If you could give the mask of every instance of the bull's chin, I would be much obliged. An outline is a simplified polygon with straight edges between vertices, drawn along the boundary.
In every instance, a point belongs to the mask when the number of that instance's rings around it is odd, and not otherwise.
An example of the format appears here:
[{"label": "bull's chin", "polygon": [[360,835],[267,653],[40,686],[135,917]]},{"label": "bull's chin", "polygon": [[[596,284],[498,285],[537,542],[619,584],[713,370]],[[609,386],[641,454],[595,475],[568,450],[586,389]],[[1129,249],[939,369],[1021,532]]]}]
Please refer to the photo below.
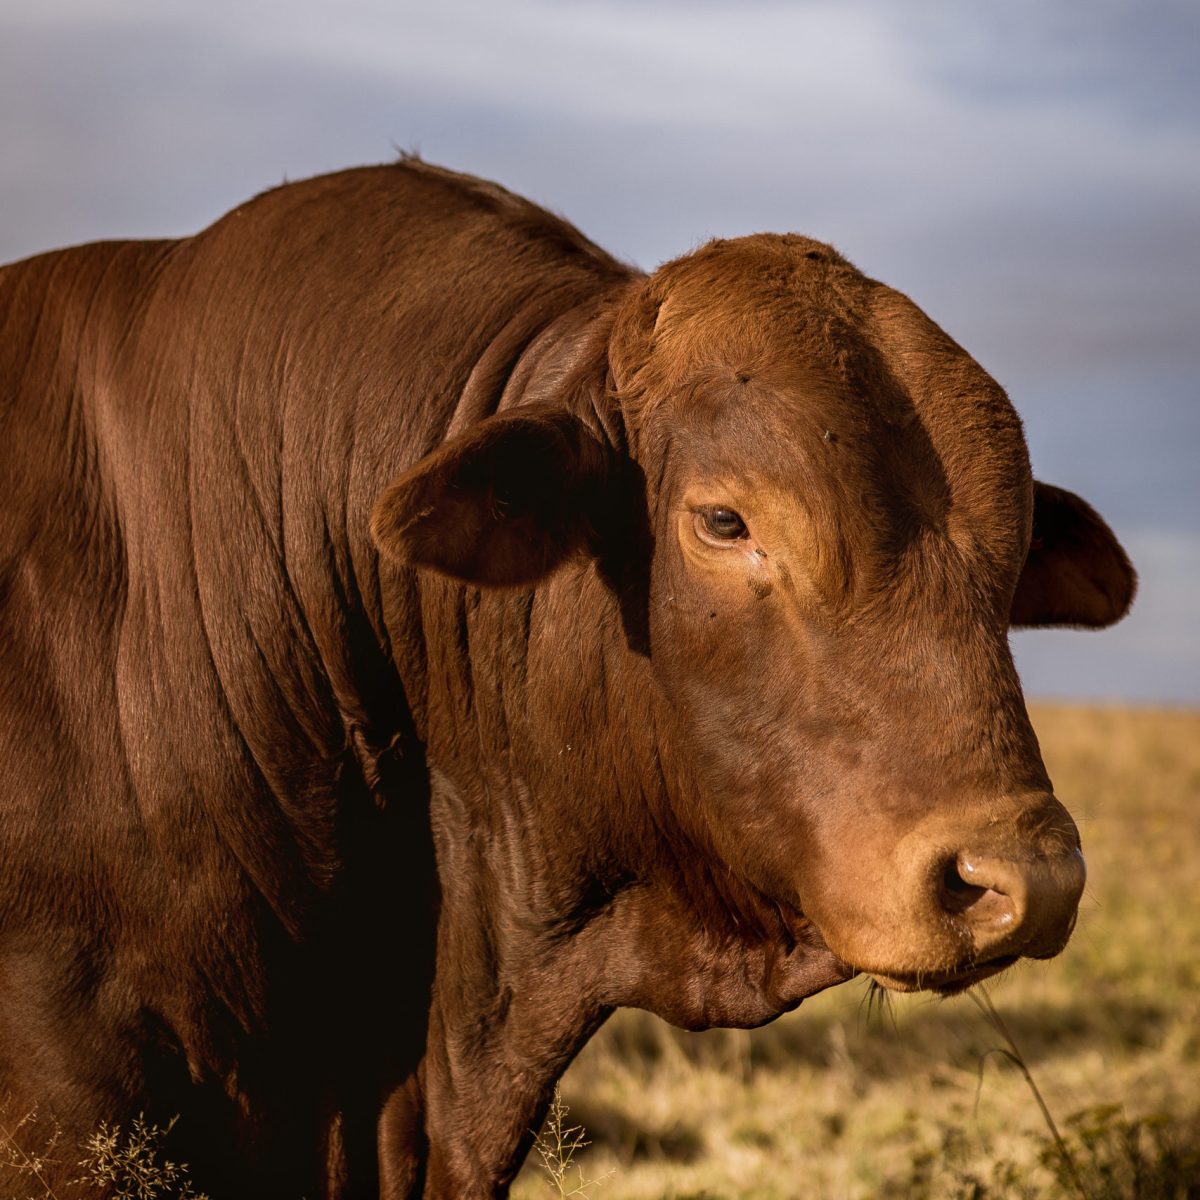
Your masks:
[{"label": "bull's chin", "polygon": [[888,974],[874,971],[867,972],[876,983],[890,991],[903,992],[930,991],[943,996],[955,995],[1005,970],[1018,960],[1019,955],[1009,955],[996,958],[988,962],[959,970]]}]

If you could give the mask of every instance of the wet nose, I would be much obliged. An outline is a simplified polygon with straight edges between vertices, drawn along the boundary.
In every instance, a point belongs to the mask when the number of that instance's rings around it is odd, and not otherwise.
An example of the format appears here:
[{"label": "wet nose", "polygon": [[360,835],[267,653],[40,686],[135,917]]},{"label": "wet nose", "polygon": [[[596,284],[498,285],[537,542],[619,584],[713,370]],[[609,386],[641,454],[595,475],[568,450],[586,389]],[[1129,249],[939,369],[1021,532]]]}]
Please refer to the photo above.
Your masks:
[{"label": "wet nose", "polygon": [[940,878],[940,907],[970,934],[977,962],[1007,956],[1049,957],[1060,952],[1070,935],[1087,875],[1081,851],[1073,851],[1024,860],[1014,860],[962,851],[946,863]]}]

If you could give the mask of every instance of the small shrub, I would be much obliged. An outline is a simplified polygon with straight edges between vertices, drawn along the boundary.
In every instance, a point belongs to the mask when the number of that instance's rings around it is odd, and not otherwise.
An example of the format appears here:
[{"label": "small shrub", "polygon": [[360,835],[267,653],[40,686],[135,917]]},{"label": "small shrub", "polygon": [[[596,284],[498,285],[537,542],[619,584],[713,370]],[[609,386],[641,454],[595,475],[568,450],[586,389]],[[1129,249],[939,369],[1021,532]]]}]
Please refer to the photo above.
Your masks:
[{"label": "small shrub", "polygon": [[[47,1173],[58,1161],[55,1156],[61,1136],[61,1128],[52,1122],[48,1131],[40,1130],[35,1135],[34,1130],[38,1123],[38,1113],[36,1108],[25,1113],[20,1119],[10,1123],[6,1103],[0,1106],[0,1174],[11,1183],[19,1180],[36,1190],[27,1200],[56,1200],[46,1180]],[[40,1140],[40,1149],[35,1147]]]},{"label": "small shrub", "polygon": [[550,1184],[560,1198],[577,1197],[581,1200],[588,1200],[590,1190],[602,1181],[586,1179],[581,1165],[575,1162],[577,1154],[589,1144],[584,1128],[580,1125],[568,1125],[567,1120],[569,1109],[562,1099],[559,1085],[556,1084],[544,1126],[533,1144]]},{"label": "small shrub", "polygon": [[122,1136],[121,1126],[103,1123],[90,1135],[85,1144],[87,1155],[79,1164],[84,1173],[77,1183],[103,1188],[116,1200],[209,1200],[204,1194],[195,1191],[189,1178],[187,1165],[160,1158],[161,1144],[175,1123],[175,1118],[164,1127],[149,1123],[141,1115],[133,1120],[128,1132]]}]

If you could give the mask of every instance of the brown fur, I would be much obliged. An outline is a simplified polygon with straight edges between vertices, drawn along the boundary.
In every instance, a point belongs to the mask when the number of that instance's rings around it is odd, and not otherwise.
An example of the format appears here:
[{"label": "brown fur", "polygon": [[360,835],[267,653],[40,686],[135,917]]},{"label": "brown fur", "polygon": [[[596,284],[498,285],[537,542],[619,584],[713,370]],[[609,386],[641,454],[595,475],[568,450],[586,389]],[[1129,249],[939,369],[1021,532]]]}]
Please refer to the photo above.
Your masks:
[{"label": "brown fur", "polygon": [[[820,244],[791,234],[712,243],[646,277],[615,262],[566,224],[495,186],[411,161],[290,184],[247,203],[193,239],[81,246],[0,270],[0,454],[7,486],[0,517],[0,747],[6,776],[0,832],[0,1095],[58,1118],[73,1138],[105,1121],[179,1116],[172,1144],[213,1196],[500,1196],[520,1164],[555,1077],[616,1005],[644,1006],[685,1027],[761,1024],[860,969],[894,986],[956,988],[1022,954],[1051,955],[1066,941],[1082,881],[1074,826],[1051,794],[1006,645],[1009,622],[1108,624],[1129,606],[1134,574],[1111,533],[1082,500],[1032,482],[1019,422],[1001,389],[915,307]],[[714,505],[741,512],[750,533],[735,545],[704,532]]]}]

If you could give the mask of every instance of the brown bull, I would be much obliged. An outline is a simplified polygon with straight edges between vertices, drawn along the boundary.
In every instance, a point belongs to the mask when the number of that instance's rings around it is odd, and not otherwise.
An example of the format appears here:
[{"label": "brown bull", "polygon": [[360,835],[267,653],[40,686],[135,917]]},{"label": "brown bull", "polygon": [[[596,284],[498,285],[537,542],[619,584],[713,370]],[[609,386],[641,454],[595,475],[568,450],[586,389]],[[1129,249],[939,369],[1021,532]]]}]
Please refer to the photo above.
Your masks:
[{"label": "brown bull", "polygon": [[[102,1121],[178,1118],[172,1147],[214,1197],[502,1196],[524,1155],[555,1078],[615,1006],[641,1006],[687,1028],[759,1025],[858,971],[894,987],[954,991],[1024,956],[1051,957],[1069,936],[1084,877],[1076,827],[1052,794],[1007,645],[1010,625],[1107,625],[1128,608],[1135,576],[1112,534],[1086,503],[1032,480],[1019,421],[1002,390],[917,308],[819,243],[788,234],[715,242],[646,276],[617,263],[560,220],[492,185],[410,161],[287,185],[240,207],[194,239],[84,246],[0,269],[0,763],[0,1090],[11,1114],[37,1106],[76,1139]],[[66,1200],[75,1154],[51,1181]]]}]

